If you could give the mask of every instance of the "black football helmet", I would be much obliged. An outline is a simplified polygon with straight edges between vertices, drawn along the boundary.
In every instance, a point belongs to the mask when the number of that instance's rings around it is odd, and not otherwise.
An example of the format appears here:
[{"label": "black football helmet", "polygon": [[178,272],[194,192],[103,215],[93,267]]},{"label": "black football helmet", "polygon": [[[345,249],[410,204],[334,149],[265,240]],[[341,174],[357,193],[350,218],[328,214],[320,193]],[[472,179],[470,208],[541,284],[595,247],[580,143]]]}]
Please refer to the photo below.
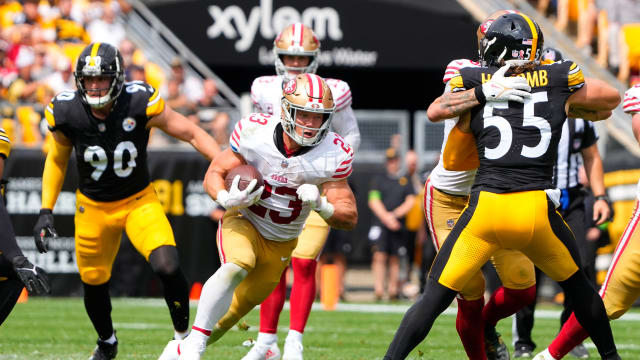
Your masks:
[{"label": "black football helmet", "polygon": [[[94,108],[100,108],[116,99],[122,91],[125,79],[123,64],[123,59],[118,49],[111,45],[106,43],[93,43],[86,46],[78,58],[76,69],[74,73],[77,87],[83,102]],[[89,96],[84,85],[84,79],[88,77],[94,77],[96,76],[108,76],[112,78],[106,95],[99,97]]]},{"label": "black football helmet", "polygon": [[540,57],[544,43],[543,34],[538,24],[526,15],[519,12],[517,13],[508,13],[500,16],[491,24],[487,31],[479,49],[481,62],[483,66],[501,66],[502,61],[511,60],[519,60],[536,62],[540,60]]}]

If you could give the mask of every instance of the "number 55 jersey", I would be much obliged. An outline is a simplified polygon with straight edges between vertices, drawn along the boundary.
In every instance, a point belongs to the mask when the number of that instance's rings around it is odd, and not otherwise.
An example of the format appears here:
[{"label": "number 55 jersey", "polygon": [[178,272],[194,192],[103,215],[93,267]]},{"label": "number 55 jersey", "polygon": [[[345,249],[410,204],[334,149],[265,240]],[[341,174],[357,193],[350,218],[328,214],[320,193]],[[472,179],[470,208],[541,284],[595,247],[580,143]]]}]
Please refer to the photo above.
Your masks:
[{"label": "number 55 jersey", "polygon": [[45,110],[45,116],[51,131],[59,130],[72,142],[75,150],[79,179],[79,191],[94,201],[114,201],[123,199],[144,189],[150,182],[146,159],[148,154],[146,150],[150,131],[146,126],[149,119],[161,113],[165,105],[157,90],[143,82],[126,82],[122,92],[115,101],[112,111],[106,119],[100,120],[93,116],[89,107],[82,102],[77,92],[63,92],[54,97]]},{"label": "number 55 jersey", "polygon": [[298,237],[311,210],[310,206],[304,204],[298,199],[296,191],[301,184],[321,185],[326,182],[346,179],[352,172],[353,151],[343,138],[332,131],[315,147],[305,147],[295,156],[288,157],[281,152],[283,129],[279,119],[273,116],[254,113],[240,120],[236,125],[230,139],[231,149],[242,156],[248,163],[256,168],[263,176],[265,188],[260,200],[254,205],[240,211],[266,239],[277,241],[289,241]]},{"label": "number 55 jersey", "polygon": [[[488,102],[471,110],[471,128],[475,137],[480,164],[472,191],[484,190],[495,193],[514,192],[530,190],[540,190],[552,188],[553,168],[563,124],[566,120],[565,103],[569,96],[584,85],[584,79],[581,69],[571,60],[550,63],[544,63],[534,69],[525,71],[517,76],[525,77],[531,87],[531,97],[525,100],[524,104],[516,102]],[[489,80],[497,68],[475,67],[467,67],[459,70],[459,75],[452,78],[450,82],[452,91],[471,89]]]}]

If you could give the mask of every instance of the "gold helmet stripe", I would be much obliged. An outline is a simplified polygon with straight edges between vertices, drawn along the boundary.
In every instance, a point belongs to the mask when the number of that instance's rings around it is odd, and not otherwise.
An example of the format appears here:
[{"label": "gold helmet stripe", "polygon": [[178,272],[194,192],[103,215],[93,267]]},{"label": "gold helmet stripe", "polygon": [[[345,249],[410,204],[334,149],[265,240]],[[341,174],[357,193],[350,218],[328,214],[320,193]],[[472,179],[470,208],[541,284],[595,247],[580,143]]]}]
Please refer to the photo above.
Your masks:
[{"label": "gold helmet stripe", "polygon": [[535,57],[538,40],[538,33],[536,29],[536,27],[534,23],[527,15],[523,13],[519,13],[526,21],[529,24],[533,39],[532,40],[532,45],[531,52],[529,60],[531,61],[535,60]]},{"label": "gold helmet stripe", "polygon": [[89,65],[91,66],[95,66],[95,62],[94,60],[98,53],[99,48],[101,44],[102,43],[96,42],[98,43],[94,43],[92,47],[90,57],[90,61]]}]

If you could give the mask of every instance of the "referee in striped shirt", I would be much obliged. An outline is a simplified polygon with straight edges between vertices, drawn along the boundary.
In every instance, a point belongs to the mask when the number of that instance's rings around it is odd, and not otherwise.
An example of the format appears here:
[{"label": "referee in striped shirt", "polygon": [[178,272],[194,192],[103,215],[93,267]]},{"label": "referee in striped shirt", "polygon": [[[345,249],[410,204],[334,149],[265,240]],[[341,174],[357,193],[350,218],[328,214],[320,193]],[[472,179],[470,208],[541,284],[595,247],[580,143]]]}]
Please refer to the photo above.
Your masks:
[{"label": "referee in striped shirt", "polygon": [[[611,211],[608,199],[605,192],[602,161],[597,146],[598,137],[593,123],[583,119],[568,118],[563,125],[553,177],[553,186],[561,190],[560,206],[558,210],[573,232],[575,237],[579,252],[581,266],[590,280],[595,282],[595,253],[597,249],[596,245],[588,243],[586,237],[586,230],[595,225],[599,225],[610,219]],[[535,302],[516,313],[513,326],[514,358],[531,357],[536,344],[530,339],[536,303]],[[589,195],[580,183],[578,174],[583,165],[595,199],[593,203],[593,219],[586,219],[585,212],[585,201]],[[543,59],[558,61],[562,59],[561,54],[556,49],[548,48],[543,52]],[[575,358],[589,358],[589,353],[581,343],[571,353]],[[568,318],[573,310],[567,308],[567,300],[561,316],[561,327]],[[536,268],[536,278],[539,278],[540,270]]]}]

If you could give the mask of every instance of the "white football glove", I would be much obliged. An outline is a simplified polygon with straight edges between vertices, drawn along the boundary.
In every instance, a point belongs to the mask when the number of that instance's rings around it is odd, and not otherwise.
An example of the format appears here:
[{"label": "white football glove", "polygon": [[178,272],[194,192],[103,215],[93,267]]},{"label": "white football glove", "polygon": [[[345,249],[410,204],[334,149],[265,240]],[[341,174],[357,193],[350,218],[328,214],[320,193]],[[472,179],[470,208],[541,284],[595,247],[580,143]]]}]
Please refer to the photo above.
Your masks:
[{"label": "white football glove", "polygon": [[497,71],[493,75],[490,80],[483,84],[482,85],[482,91],[487,101],[514,101],[523,103],[525,98],[529,98],[531,89],[524,77],[518,76],[505,77],[504,75],[509,68],[514,64],[507,62],[507,64],[503,66]]},{"label": "white football glove", "polygon": [[257,183],[257,179],[253,179],[244,190],[240,190],[238,187],[240,175],[236,175],[229,190],[222,190],[218,192],[216,201],[227,210],[239,208],[245,208],[254,204],[259,200],[264,189],[264,185],[252,192]]},{"label": "white football glove", "polygon": [[319,190],[317,186],[312,184],[304,184],[299,186],[296,192],[300,200],[304,203],[310,205],[313,210],[317,211],[322,218],[327,219],[331,217],[334,212],[334,208],[332,204],[328,202],[325,196],[321,196]]}]

